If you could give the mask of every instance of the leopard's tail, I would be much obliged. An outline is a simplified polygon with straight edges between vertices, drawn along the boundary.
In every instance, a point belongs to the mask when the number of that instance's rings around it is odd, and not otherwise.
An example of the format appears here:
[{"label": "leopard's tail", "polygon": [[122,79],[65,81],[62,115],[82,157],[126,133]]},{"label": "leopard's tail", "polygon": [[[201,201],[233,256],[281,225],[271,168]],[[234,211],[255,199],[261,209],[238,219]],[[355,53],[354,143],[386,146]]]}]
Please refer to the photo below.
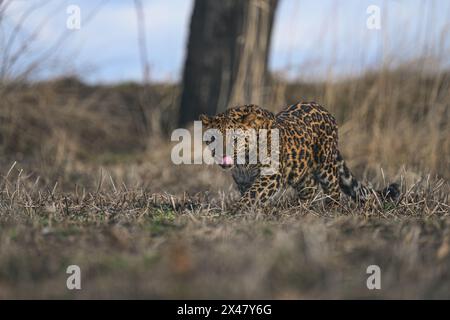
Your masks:
[{"label": "leopard's tail", "polygon": [[395,200],[399,197],[400,193],[400,189],[398,184],[394,183],[381,190],[373,190],[369,187],[358,181],[350,171],[340,153],[338,153],[337,162],[338,162],[339,184],[341,189],[345,194],[349,196],[355,201],[359,202],[363,202],[369,199],[374,192],[382,199],[391,200]]}]

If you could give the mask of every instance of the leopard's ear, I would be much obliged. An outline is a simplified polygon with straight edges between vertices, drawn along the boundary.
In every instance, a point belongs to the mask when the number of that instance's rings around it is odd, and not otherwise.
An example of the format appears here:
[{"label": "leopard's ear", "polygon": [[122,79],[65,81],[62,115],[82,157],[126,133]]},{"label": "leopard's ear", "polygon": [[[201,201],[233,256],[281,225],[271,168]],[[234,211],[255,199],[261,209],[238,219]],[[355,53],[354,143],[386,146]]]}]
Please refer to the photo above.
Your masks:
[{"label": "leopard's ear", "polygon": [[242,118],[242,122],[243,124],[247,124],[249,125],[257,119],[257,115],[254,113],[249,113],[245,115]]},{"label": "leopard's ear", "polygon": [[255,113],[251,112],[253,113],[249,113],[244,116],[243,115],[242,122],[243,124],[255,127],[255,126],[257,127],[263,124],[264,121],[262,117],[260,117]]},{"label": "leopard's ear", "polygon": [[208,126],[210,124],[211,120],[207,115],[203,114],[201,114],[199,118],[202,123],[203,126]]}]

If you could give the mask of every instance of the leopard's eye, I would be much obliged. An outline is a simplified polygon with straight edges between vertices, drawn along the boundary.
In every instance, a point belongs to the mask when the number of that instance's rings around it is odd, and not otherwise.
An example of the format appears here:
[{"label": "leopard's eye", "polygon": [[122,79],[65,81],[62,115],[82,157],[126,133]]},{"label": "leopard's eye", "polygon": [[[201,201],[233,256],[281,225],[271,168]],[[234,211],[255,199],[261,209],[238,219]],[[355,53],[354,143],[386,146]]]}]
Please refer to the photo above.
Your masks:
[{"label": "leopard's eye", "polygon": [[214,142],[216,139],[214,135],[212,135],[209,140],[205,142],[206,144],[207,145],[208,145]]},{"label": "leopard's eye", "polygon": [[242,138],[246,136],[243,134],[245,133],[241,132],[237,131],[239,132],[234,132],[231,134],[231,138],[234,139]]},{"label": "leopard's eye", "polygon": [[208,145],[209,145],[215,141],[216,141],[216,134],[212,133],[209,133],[205,135],[204,140],[207,146]]}]

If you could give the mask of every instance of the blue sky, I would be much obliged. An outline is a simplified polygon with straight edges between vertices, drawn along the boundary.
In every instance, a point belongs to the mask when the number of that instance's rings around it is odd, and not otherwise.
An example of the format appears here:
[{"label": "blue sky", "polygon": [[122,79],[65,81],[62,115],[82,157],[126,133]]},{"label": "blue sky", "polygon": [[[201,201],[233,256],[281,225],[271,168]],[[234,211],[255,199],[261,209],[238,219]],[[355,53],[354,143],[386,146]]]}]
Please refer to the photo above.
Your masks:
[{"label": "blue sky", "polygon": [[[353,74],[379,65],[384,61],[399,63],[419,55],[427,48],[434,50],[440,48],[450,56],[450,1],[440,0],[321,0],[280,0],[275,22],[270,55],[270,69],[290,78],[315,78],[331,74],[335,76]],[[140,81],[142,76],[137,40],[136,12],[132,0],[65,0],[61,1],[15,0],[7,8],[0,35],[0,45],[4,46],[13,27],[32,5],[44,4],[30,14],[19,35],[19,40],[27,39],[35,30],[40,30],[37,38],[29,44],[28,52],[16,63],[16,68],[21,68],[47,50],[60,37],[64,39],[62,45],[53,53],[51,63],[43,64],[36,76],[49,77],[68,72],[80,73],[86,81],[97,82]],[[193,0],[143,0],[146,23],[147,40],[151,79],[157,81],[177,81],[182,73],[190,16],[193,5]],[[79,5],[81,12],[81,29],[70,31],[66,29],[67,5]],[[381,10],[381,30],[371,30],[366,27],[367,7],[376,4]]]}]

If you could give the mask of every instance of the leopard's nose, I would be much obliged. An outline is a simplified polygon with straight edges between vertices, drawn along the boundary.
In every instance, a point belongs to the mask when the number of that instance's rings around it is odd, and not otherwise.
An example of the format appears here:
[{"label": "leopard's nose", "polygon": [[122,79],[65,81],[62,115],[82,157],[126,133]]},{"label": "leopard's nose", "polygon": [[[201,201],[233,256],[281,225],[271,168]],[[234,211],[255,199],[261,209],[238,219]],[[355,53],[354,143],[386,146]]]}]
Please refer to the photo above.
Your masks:
[{"label": "leopard's nose", "polygon": [[232,157],[228,156],[229,155],[225,155],[220,159],[218,164],[223,168],[231,168],[233,165],[233,161]]}]

